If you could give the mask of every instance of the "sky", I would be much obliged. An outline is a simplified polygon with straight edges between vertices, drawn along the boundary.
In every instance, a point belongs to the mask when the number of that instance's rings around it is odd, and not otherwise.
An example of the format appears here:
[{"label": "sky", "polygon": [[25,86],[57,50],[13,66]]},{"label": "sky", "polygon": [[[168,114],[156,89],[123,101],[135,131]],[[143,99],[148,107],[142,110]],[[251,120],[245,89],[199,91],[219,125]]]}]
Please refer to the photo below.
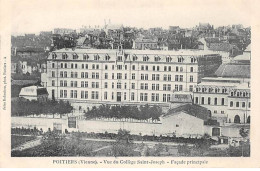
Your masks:
[{"label": "sky", "polygon": [[34,33],[38,33],[41,31],[50,31],[56,28],[67,28],[78,29],[84,25],[87,26],[93,26],[98,25],[103,28],[105,18],[108,22],[109,18],[112,24],[122,24],[125,26],[131,26],[141,28],[160,27],[167,28],[171,25],[177,25],[186,28],[194,27],[200,23],[210,23],[216,27],[219,26],[237,24],[242,24],[246,27],[250,25],[251,18],[250,13],[251,7],[249,1],[241,0],[188,0],[184,1],[176,0],[110,0],[11,0],[11,20],[12,34]]}]

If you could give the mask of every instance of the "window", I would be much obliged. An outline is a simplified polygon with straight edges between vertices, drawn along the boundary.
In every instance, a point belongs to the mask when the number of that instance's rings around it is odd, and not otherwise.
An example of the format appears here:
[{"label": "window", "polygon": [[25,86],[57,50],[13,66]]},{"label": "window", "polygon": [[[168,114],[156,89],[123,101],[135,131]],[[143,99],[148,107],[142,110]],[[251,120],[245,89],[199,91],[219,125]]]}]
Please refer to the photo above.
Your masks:
[{"label": "window", "polygon": [[183,89],[183,85],[179,85],[179,91],[182,91]]},{"label": "window", "polygon": [[117,70],[122,70],[122,65],[117,65]]},{"label": "window", "polygon": [[133,73],[132,76],[132,80],[135,80],[135,73]]},{"label": "window", "polygon": [[166,84],[163,84],[163,90],[166,91],[167,87],[166,89]]},{"label": "window", "polygon": [[166,57],[166,62],[171,62],[172,58],[170,57]]},{"label": "window", "polygon": [[193,67],[190,67],[190,72],[193,72]]},{"label": "window", "polygon": [[135,90],[135,83],[130,84],[133,86],[131,86],[133,90],[134,88]]},{"label": "window", "polygon": [[87,54],[83,54],[83,60],[87,60],[89,57]]},{"label": "window", "polygon": [[214,105],[217,105],[217,98],[215,98],[214,101]]},{"label": "window", "polygon": [[52,63],[52,68],[55,68],[55,63]]},{"label": "window", "polygon": [[251,102],[249,102],[248,105],[249,109],[251,106]]},{"label": "window", "polygon": [[146,65],[146,70],[148,70],[148,65]]},{"label": "window", "polygon": [[163,102],[166,102],[166,94],[163,94]]},{"label": "window", "polygon": [[92,72],[92,79],[95,79],[95,72]]},{"label": "window", "polygon": [[132,92],[131,95],[131,100],[134,101],[135,97],[134,92]]},{"label": "window", "polygon": [[81,87],[84,87],[84,81],[81,81]]},{"label": "window", "polygon": [[167,94],[167,102],[170,102],[170,94]]},{"label": "window", "polygon": [[167,71],[167,66],[164,66],[164,71]]},{"label": "window", "polygon": [[157,71],[161,70],[160,69],[159,65],[158,67],[157,65]]},{"label": "window", "polygon": [[148,94],[146,93],[144,93],[144,101],[148,101]]},{"label": "window", "polygon": [[85,64],[85,69],[88,69],[88,64]]},{"label": "window", "polygon": [[117,79],[122,79],[122,73],[117,73]]},{"label": "window", "polygon": [[77,98],[77,90],[74,90],[74,98]]},{"label": "window", "polygon": [[230,107],[233,107],[233,101],[230,101]]},{"label": "window", "polygon": [[132,68],[132,70],[135,70],[135,65],[133,65]]},{"label": "window", "polygon": [[118,56],[117,59],[118,61],[122,61],[122,56]]},{"label": "window", "polygon": [[190,76],[190,82],[193,82],[193,76]]},{"label": "window", "polygon": [[156,80],[160,80],[160,75],[158,74],[156,74]]},{"label": "window", "polygon": [[155,93],[152,93],[151,96],[151,101],[155,101]]},{"label": "window", "polygon": [[114,73],[112,73],[112,79],[114,79]]},{"label": "window", "polygon": [[81,68],[84,69],[84,66],[86,65],[82,64]]},{"label": "window", "polygon": [[148,61],[149,59],[149,57],[148,56],[144,56],[143,59],[143,61]]},{"label": "window", "polygon": [[96,68],[97,69],[99,69],[99,65],[97,63]]},{"label": "window", "polygon": [[156,84],[156,90],[159,90],[159,84]]},{"label": "window", "polygon": [[112,88],[114,88],[114,82],[112,82]]},{"label": "window", "polygon": [[155,90],[155,84],[152,84],[152,90]]},{"label": "window", "polygon": [[171,75],[168,75],[168,81],[171,81]]},{"label": "window", "polygon": [[85,72],[85,78],[88,78],[88,72]]},{"label": "window", "polygon": [[108,88],[108,83],[106,81],[104,84],[104,88]]},{"label": "window", "polygon": [[108,68],[107,64],[106,66],[105,64],[105,70],[109,69]]},{"label": "window", "polygon": [[141,80],[144,80],[144,74],[141,74]]},{"label": "window", "polygon": [[77,59],[78,57],[78,56],[75,52],[73,55],[73,59]]},{"label": "window", "polygon": [[94,55],[94,60],[97,60],[95,61],[99,60],[100,56],[99,58],[99,55],[95,54],[97,55]]},{"label": "window", "polygon": [[62,59],[66,59],[67,58],[67,54],[66,53],[62,53]]},{"label": "window", "polygon": [[114,70],[114,65],[112,65],[112,70]]},{"label": "window", "polygon": [[180,67],[180,72],[183,72],[183,67]]},{"label": "window", "polygon": [[95,69],[95,64],[92,64],[92,69]]},{"label": "window", "polygon": [[60,90],[60,98],[63,98],[63,90]]},{"label": "window", "polygon": [[221,103],[221,105],[225,105],[224,102],[225,101],[224,98],[222,98]]},{"label": "window", "polygon": [[143,93],[140,93],[140,101],[144,101],[144,97]]},{"label": "window", "polygon": [[84,72],[81,72],[81,78],[84,78],[85,74]]},{"label": "window", "polygon": [[245,102],[242,102],[242,107],[245,108]]},{"label": "window", "polygon": [[201,100],[201,104],[204,105],[204,97],[202,97]]},{"label": "window", "polygon": [[112,92],[112,95],[111,99],[114,100],[114,92]]},{"label": "window", "polygon": [[176,91],[180,90],[177,88],[180,86],[176,85],[175,86],[175,91]]},{"label": "window", "polygon": [[155,80],[155,74],[152,74],[152,80]]},{"label": "window", "polygon": [[148,90],[148,83],[145,83],[145,90]]},{"label": "window", "polygon": [[121,83],[119,81],[117,84],[117,89],[121,89]]},{"label": "window", "polygon": [[159,101],[159,94],[157,92],[155,101]]},{"label": "window", "polygon": [[192,92],[193,90],[193,85],[190,85],[189,87],[189,91]]},{"label": "window", "polygon": [[208,105],[212,104],[211,103],[211,99],[212,98],[208,97]]},{"label": "window", "polygon": [[52,77],[55,77],[55,71],[52,71]]},{"label": "window", "polygon": [[125,65],[125,70],[127,70],[127,65]]},{"label": "window", "polygon": [[141,83],[140,88],[140,89],[144,89],[144,83]]},{"label": "window", "polygon": [[74,65],[75,64],[71,63],[71,68],[74,68]]},{"label": "window", "polygon": [[127,79],[127,73],[125,73],[125,79]]},{"label": "window", "polygon": [[104,99],[107,100],[107,92],[104,92]]},{"label": "window", "polygon": [[239,102],[236,102],[236,107],[239,107]]},{"label": "window", "polygon": [[177,65],[176,67],[176,72],[180,71],[179,70],[179,67]]},{"label": "window", "polygon": [[99,73],[96,73],[96,79],[99,79]]},{"label": "window", "polygon": [[179,75],[175,75],[175,81],[179,81]]},{"label": "window", "polygon": [[183,79],[183,75],[180,75],[180,80],[182,83]]},{"label": "window", "polygon": [[168,66],[168,71],[171,71],[171,66]]},{"label": "window", "polygon": [[195,103],[198,104],[198,97],[195,97]]},{"label": "window", "polygon": [[64,68],[67,68],[67,63],[65,63]]},{"label": "window", "polygon": [[168,75],[164,74],[163,79],[165,81],[167,81],[167,76]]},{"label": "window", "polygon": [[127,89],[127,83],[124,84],[124,89]]},{"label": "window", "polygon": [[171,91],[171,84],[168,84],[167,86],[167,90],[170,91]]},{"label": "window", "polygon": [[141,70],[144,70],[144,67],[145,66],[141,65]]},{"label": "window", "polygon": [[155,71],[155,66],[153,66],[153,71]]},{"label": "window", "polygon": [[62,79],[63,75],[63,71],[60,72],[60,76]]},{"label": "window", "polygon": [[108,79],[108,73],[105,73],[105,79]]},{"label": "window", "polygon": [[52,86],[55,86],[55,80],[52,80]]}]

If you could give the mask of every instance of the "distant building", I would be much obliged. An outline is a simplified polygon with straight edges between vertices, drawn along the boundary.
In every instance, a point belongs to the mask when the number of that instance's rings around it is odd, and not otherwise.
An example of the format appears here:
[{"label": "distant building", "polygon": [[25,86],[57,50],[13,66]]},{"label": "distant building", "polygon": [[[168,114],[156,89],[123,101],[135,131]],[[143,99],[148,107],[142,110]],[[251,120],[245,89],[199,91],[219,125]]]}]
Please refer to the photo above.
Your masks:
[{"label": "distant building", "polygon": [[76,33],[76,30],[72,29],[64,28],[55,28],[53,32],[53,34],[58,34],[63,35],[67,34]]},{"label": "distant building", "polygon": [[22,97],[31,101],[32,100],[36,100],[42,102],[47,101],[48,97],[48,93],[46,88],[35,86],[28,86],[30,87],[26,87],[22,88],[19,94],[19,97]]},{"label": "distant building", "polygon": [[135,39],[133,42],[133,49],[143,50],[148,49],[156,49],[157,47],[158,41],[154,39],[146,38],[137,38],[139,39]]}]

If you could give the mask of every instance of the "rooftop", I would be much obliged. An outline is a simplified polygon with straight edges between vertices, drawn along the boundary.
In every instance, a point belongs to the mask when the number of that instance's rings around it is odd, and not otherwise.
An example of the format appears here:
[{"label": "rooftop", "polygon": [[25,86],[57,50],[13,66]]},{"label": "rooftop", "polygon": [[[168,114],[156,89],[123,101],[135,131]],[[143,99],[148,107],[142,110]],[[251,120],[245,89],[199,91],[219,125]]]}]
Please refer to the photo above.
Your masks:
[{"label": "rooftop", "polygon": [[204,107],[198,105],[192,104],[184,104],[186,105],[182,105],[176,108],[170,109],[166,115],[163,116],[168,116],[176,114],[182,111],[188,114],[204,120],[208,120],[209,116],[209,110]]},{"label": "rooftop", "polygon": [[250,64],[248,64],[231,63],[227,64],[224,64],[220,65],[220,66],[215,73],[216,76],[220,77],[224,77],[239,78],[250,78]]},{"label": "rooftop", "polygon": [[[209,51],[195,50],[180,50],[176,51],[174,50],[170,51],[154,50],[142,50],[130,49],[126,49],[124,53],[133,54],[150,55],[148,54],[155,55],[194,55],[204,55],[215,54],[219,54],[216,52]],[[77,48],[73,50],[74,49],[69,48],[67,49],[63,48],[65,49],[60,49],[52,52],[59,53],[79,53],[100,54],[116,54],[118,51],[118,49],[81,49]]]}]

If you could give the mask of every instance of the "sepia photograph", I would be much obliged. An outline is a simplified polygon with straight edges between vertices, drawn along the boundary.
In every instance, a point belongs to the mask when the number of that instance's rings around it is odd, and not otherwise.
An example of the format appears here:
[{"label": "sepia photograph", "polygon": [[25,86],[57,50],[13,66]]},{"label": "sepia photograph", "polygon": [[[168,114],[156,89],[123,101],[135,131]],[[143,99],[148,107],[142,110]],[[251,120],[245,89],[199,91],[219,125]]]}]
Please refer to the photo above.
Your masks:
[{"label": "sepia photograph", "polygon": [[[254,128],[250,125],[251,115],[251,31],[252,24],[250,10],[252,4],[242,1],[179,1],[113,1],[80,1],[62,0],[49,1],[14,0],[9,3],[10,9],[10,60],[8,69],[9,79],[5,85],[10,86],[10,93],[4,95],[10,105],[9,111],[4,114],[10,118],[9,132],[5,132],[10,138],[9,151],[11,159],[62,157],[89,157],[84,160],[65,158],[65,161],[50,159],[52,164],[106,164],[110,161],[99,162],[98,159],[128,157],[112,164],[141,165],[148,167],[152,165],[179,165],[178,158],[195,157],[189,164],[199,165],[208,164],[205,159],[216,157],[226,159],[238,158],[242,161],[252,158],[251,136],[256,136],[250,132]],[[239,8],[232,8],[236,2]],[[170,156],[172,160],[163,160]],[[195,160],[197,156],[201,160]]]}]

